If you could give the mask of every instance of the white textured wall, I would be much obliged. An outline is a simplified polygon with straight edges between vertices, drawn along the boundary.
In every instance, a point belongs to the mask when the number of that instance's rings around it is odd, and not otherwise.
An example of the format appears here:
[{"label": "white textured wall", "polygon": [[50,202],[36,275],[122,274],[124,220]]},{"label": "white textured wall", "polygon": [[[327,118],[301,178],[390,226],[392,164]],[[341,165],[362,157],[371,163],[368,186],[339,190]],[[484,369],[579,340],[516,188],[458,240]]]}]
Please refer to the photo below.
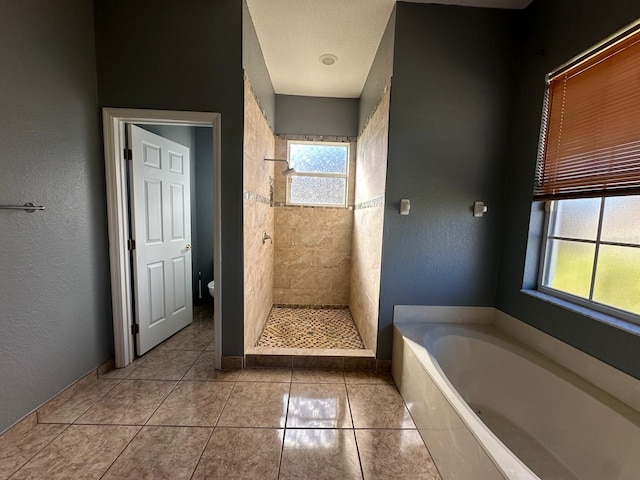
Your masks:
[{"label": "white textured wall", "polygon": [[94,41],[92,3],[85,0],[23,0],[0,2],[0,189],[0,204],[23,204],[28,201],[47,206],[44,212],[0,211],[0,432],[112,355],[113,346],[108,259],[104,165],[101,152]]}]

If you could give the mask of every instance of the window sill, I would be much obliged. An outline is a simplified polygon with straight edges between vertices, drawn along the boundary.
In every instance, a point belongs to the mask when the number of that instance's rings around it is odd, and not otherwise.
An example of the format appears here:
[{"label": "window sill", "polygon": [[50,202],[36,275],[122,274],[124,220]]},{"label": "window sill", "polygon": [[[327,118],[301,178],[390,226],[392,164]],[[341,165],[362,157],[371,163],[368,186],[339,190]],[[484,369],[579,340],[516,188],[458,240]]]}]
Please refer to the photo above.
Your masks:
[{"label": "window sill", "polygon": [[575,313],[582,315],[611,327],[616,328],[630,334],[640,337],[640,326],[628,321],[603,313],[597,311],[571,302],[537,290],[521,289],[521,293],[551,304],[569,311]]}]

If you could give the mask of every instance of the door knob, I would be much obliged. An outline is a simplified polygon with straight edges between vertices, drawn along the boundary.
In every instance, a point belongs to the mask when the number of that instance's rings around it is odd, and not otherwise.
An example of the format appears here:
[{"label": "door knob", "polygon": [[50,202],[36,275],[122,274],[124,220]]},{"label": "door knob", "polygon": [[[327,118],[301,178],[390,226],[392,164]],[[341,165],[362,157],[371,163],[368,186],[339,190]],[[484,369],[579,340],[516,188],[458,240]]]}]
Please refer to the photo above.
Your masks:
[{"label": "door knob", "polygon": [[187,250],[185,251],[190,251],[192,249],[192,245],[191,244],[187,244],[185,248]]}]

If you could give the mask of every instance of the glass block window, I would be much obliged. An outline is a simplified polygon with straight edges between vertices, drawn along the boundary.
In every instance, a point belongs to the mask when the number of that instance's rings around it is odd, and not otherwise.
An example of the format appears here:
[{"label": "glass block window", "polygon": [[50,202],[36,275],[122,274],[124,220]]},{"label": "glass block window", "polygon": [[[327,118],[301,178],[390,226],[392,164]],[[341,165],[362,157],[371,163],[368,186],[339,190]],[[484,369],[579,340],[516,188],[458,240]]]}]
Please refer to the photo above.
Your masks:
[{"label": "glass block window", "polygon": [[337,206],[346,207],[349,164],[349,143],[306,142],[288,141],[288,157],[289,165],[296,172],[288,177],[287,186],[287,204],[294,205]]},{"label": "glass block window", "polygon": [[543,256],[541,282],[539,288],[583,304],[595,309],[625,317],[639,324],[640,318],[640,222],[635,221],[640,217],[640,195],[615,197],[556,200],[547,204],[547,225]]}]

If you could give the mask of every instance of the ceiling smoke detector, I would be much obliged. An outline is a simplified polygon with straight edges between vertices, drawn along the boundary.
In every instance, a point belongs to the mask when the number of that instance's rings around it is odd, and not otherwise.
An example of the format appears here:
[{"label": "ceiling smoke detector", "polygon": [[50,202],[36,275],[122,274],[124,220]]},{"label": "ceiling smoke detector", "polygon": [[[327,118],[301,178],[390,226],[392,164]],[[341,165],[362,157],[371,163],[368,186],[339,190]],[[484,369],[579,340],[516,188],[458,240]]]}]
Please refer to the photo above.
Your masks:
[{"label": "ceiling smoke detector", "polygon": [[319,57],[320,62],[324,65],[329,66],[330,66],[334,64],[338,61],[338,57],[332,54],[324,54]]}]

